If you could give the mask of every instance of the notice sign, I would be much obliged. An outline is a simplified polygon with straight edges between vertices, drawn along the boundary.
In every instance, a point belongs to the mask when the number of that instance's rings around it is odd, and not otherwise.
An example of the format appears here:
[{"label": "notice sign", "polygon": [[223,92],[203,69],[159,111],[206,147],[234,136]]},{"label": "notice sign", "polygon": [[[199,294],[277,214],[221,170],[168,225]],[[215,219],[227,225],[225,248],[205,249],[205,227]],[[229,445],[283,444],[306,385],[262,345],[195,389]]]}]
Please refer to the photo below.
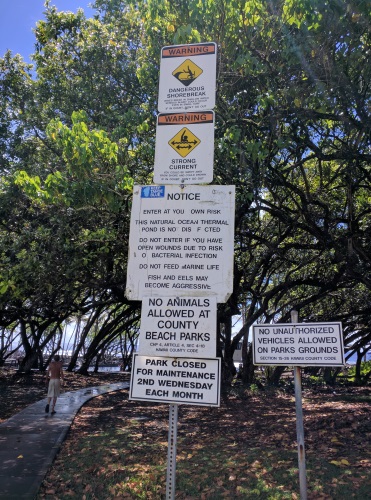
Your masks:
[{"label": "notice sign", "polygon": [[215,296],[217,301],[221,303],[226,301],[233,290],[234,215],[235,191],[234,186],[179,186],[168,185],[164,186],[134,186],[129,242],[129,257],[127,274],[126,295],[129,300],[142,300],[144,296],[173,297],[186,297],[190,296],[205,297]]},{"label": "notice sign", "polygon": [[142,302],[141,324],[139,342],[139,354],[143,355],[187,357],[201,358],[216,357],[216,297],[199,298],[195,297],[143,297]]},{"label": "notice sign", "polygon": [[254,364],[259,365],[280,365],[303,366],[341,366],[345,365],[344,354],[343,339],[341,323],[301,323],[299,324],[262,324],[253,326],[253,352]]},{"label": "notice sign", "polygon": [[157,122],[154,176],[154,182],[161,184],[191,184],[208,183],[212,181],[213,175],[214,135],[214,113],[210,110],[200,112],[178,113],[167,113],[159,114]]},{"label": "notice sign", "polygon": [[186,45],[168,46],[163,48],[161,53],[158,110],[162,112],[172,112],[213,109],[215,105],[216,81],[216,60],[217,48],[215,43],[200,43]]},{"label": "notice sign", "polygon": [[136,400],[162,402],[208,406],[220,406],[220,358],[208,359],[198,359],[153,357],[134,355],[130,387],[129,399]]}]

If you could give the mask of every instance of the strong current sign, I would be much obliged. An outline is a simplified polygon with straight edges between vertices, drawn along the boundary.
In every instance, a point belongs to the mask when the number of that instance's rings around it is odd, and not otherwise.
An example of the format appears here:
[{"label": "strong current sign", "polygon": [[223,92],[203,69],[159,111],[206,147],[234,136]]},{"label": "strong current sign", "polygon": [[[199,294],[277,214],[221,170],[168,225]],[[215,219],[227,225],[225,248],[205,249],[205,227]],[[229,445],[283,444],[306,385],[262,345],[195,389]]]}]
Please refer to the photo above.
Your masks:
[{"label": "strong current sign", "polygon": [[336,322],[332,323],[309,323],[287,324],[262,324],[253,326],[253,354],[254,364],[259,365],[312,366],[343,366],[345,362],[344,357],[343,337],[341,323]]},{"label": "strong current sign", "polygon": [[200,112],[178,113],[162,113],[158,115],[157,123],[154,174],[154,182],[160,184],[193,184],[208,183],[212,181],[213,177],[214,133],[214,111],[202,111]]}]

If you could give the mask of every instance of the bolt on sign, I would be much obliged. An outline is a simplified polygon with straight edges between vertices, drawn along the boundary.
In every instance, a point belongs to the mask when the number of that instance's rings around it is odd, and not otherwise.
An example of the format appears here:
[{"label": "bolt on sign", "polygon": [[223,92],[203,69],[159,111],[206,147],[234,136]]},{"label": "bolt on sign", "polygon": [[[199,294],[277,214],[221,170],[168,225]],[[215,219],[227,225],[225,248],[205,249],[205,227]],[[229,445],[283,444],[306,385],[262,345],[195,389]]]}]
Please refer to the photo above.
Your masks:
[{"label": "bolt on sign", "polygon": [[212,358],[216,356],[216,297],[146,297],[142,298],[142,307],[139,346],[139,355],[203,358]]},{"label": "bolt on sign", "polygon": [[129,399],[134,400],[175,403],[208,406],[220,406],[220,373],[221,367],[220,358],[208,359],[198,359],[142,356],[135,354],[133,358],[132,374],[130,386]]},{"label": "bolt on sign", "polygon": [[144,296],[172,296],[176,297],[193,296],[215,296],[218,303],[226,302],[233,290],[234,222],[235,186],[163,185],[165,186],[134,186],[129,239],[129,255],[127,275],[126,295],[129,300],[142,300]]},{"label": "bolt on sign", "polygon": [[208,183],[212,181],[213,177],[214,135],[214,111],[202,111],[200,112],[176,113],[163,113],[158,115],[157,123],[154,174],[154,182],[168,184],[193,184]]},{"label": "bolt on sign", "polygon": [[206,43],[172,46],[163,47],[161,52],[158,109],[161,112],[172,112],[213,109],[215,105],[216,75],[216,63],[217,47],[214,42]]},{"label": "bolt on sign", "polygon": [[289,324],[262,324],[253,326],[253,362],[257,365],[278,365],[301,366],[342,366],[345,364],[342,329],[341,323],[336,322],[334,323],[311,323]]}]

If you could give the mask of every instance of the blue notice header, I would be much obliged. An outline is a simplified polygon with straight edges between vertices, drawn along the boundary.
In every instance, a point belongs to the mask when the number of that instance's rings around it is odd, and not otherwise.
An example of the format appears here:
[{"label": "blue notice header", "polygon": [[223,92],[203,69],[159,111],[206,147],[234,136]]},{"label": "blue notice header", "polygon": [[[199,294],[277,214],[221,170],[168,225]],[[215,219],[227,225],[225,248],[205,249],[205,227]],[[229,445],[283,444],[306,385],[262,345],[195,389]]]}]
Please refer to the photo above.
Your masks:
[{"label": "blue notice header", "polygon": [[163,198],[165,195],[165,186],[143,186],[141,189],[141,198]]}]

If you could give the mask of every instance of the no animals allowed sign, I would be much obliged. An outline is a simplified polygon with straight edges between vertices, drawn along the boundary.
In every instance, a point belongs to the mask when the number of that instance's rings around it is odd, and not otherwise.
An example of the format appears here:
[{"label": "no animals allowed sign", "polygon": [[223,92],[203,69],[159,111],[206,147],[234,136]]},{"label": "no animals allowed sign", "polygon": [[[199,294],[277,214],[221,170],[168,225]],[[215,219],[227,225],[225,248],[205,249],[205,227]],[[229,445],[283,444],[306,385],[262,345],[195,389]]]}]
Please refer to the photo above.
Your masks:
[{"label": "no animals allowed sign", "polygon": [[139,354],[143,355],[162,356],[189,357],[199,358],[216,357],[216,296],[206,297],[189,297],[143,297],[142,306],[139,349]]}]

